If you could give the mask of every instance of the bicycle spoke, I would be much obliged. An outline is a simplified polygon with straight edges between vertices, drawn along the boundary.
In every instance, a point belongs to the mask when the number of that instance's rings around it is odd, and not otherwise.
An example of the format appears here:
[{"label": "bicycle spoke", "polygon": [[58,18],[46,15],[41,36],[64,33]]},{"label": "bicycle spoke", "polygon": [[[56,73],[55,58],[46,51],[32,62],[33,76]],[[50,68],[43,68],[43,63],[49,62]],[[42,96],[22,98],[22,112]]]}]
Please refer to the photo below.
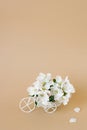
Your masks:
[{"label": "bicycle spoke", "polygon": [[54,110],[56,108],[50,108]]},{"label": "bicycle spoke", "polygon": [[47,110],[49,110],[49,108],[44,109]]},{"label": "bicycle spoke", "polygon": [[35,102],[30,102],[29,105],[34,103]]},{"label": "bicycle spoke", "polygon": [[29,97],[27,102],[29,103],[30,102],[30,98]]},{"label": "bicycle spoke", "polygon": [[24,101],[25,105],[27,105],[27,102]]},{"label": "bicycle spoke", "polygon": [[26,105],[20,108],[24,109],[26,106]]},{"label": "bicycle spoke", "polygon": [[27,107],[31,112],[31,109],[28,105]]}]

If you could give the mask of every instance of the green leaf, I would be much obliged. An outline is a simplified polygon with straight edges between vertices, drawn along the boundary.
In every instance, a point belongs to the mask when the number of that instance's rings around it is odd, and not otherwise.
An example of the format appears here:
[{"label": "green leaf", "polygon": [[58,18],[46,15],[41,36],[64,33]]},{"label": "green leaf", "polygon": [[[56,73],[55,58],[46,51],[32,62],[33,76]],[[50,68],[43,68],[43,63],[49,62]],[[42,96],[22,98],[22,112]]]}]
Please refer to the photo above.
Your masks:
[{"label": "green leaf", "polygon": [[56,81],[56,79],[53,79],[54,84]]},{"label": "green leaf", "polygon": [[37,102],[35,100],[35,104],[37,107]]},{"label": "green leaf", "polygon": [[46,88],[44,87],[42,87],[42,90],[46,90]]},{"label": "green leaf", "polygon": [[66,96],[67,94],[65,91],[63,96]]},{"label": "green leaf", "polygon": [[43,86],[47,85],[46,84],[46,82],[43,82]]},{"label": "green leaf", "polygon": [[51,95],[49,98],[50,103],[51,102],[55,102],[54,97],[54,95]]},{"label": "green leaf", "polygon": [[53,87],[53,85],[50,85],[50,87]]}]

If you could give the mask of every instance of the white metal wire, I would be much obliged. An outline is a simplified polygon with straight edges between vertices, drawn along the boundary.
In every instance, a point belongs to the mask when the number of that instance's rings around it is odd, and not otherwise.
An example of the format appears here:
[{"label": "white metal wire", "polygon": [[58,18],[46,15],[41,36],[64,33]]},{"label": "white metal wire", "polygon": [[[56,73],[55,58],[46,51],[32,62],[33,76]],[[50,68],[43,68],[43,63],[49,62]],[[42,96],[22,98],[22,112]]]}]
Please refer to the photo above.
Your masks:
[{"label": "white metal wire", "polygon": [[[35,102],[35,101],[33,97],[24,97],[26,98],[22,98],[19,104],[19,108],[22,109],[20,110],[26,113],[29,113],[35,110],[35,105],[36,107]],[[58,103],[51,103],[53,104],[49,105],[45,108],[44,109],[45,112],[49,114],[54,113],[56,110],[59,105],[60,107],[60,104]],[[34,107],[31,107],[32,106]]]},{"label": "white metal wire", "polygon": [[53,106],[49,106],[45,108],[44,107],[44,111],[50,114],[54,113],[56,111],[57,107],[57,106],[54,102],[54,104],[51,105]]},{"label": "white metal wire", "polygon": [[[35,109],[35,105],[34,100],[32,97],[25,97],[27,98],[22,98],[19,104],[19,108],[22,109],[20,110],[26,113],[30,113],[31,112]],[[33,107],[31,107],[32,104]]]}]

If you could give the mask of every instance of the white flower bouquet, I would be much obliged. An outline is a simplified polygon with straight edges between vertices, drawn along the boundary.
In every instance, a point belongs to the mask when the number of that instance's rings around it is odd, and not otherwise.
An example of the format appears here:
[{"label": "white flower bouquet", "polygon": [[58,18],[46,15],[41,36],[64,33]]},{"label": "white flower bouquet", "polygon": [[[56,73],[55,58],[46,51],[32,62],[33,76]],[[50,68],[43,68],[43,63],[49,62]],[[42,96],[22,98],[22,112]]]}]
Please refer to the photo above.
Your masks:
[{"label": "white flower bouquet", "polygon": [[[45,111],[49,113],[53,113],[57,108],[59,105],[64,104],[62,105],[67,105],[72,94],[73,92],[74,94],[75,90],[73,86],[70,82],[67,76],[65,79],[60,78],[62,77],[61,76],[57,76],[53,79],[50,73],[44,74],[45,73],[40,73],[38,77],[37,77],[35,82],[31,85],[33,86],[28,87],[27,92],[28,90],[29,97],[27,101],[26,103],[25,101],[26,106],[30,109],[26,112],[30,112],[36,108],[34,107],[42,107]],[[20,108],[25,112],[26,111],[22,109],[26,107],[21,107],[22,102],[23,104],[24,99],[23,99],[20,104]],[[30,107],[30,106],[33,102],[33,108]]]}]

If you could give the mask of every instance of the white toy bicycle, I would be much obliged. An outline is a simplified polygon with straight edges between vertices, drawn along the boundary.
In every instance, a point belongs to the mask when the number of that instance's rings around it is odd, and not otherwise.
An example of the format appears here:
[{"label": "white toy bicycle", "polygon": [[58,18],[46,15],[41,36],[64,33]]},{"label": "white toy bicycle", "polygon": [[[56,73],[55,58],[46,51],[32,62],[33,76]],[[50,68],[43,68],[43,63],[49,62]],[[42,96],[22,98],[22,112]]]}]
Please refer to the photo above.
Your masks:
[{"label": "white toy bicycle", "polygon": [[55,112],[58,106],[62,105],[60,104],[67,105],[67,103],[68,103],[71,96],[71,94],[75,92],[75,90],[72,84],[69,81],[67,76],[65,79],[63,79],[59,76],[56,76],[56,78],[52,79],[51,74],[49,73],[46,74],[40,73],[38,77],[37,76],[36,80],[30,88],[29,86],[27,90],[29,95],[29,96],[25,98],[21,99],[20,104],[19,102],[19,107],[21,110],[22,111],[26,113],[29,113],[35,110],[36,107],[41,107],[43,108],[45,112],[50,113],[48,114]]}]

